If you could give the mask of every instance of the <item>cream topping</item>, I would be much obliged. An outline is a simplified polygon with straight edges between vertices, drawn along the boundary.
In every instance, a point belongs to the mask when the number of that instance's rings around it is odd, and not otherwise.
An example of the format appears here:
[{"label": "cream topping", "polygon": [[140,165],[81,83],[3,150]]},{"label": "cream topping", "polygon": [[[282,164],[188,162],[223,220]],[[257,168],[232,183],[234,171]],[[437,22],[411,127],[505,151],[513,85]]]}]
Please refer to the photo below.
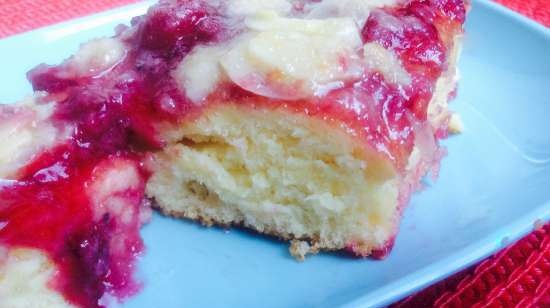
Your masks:
[{"label": "cream topping", "polygon": [[224,46],[209,46],[207,47],[199,46],[188,55],[184,59],[172,73],[172,77],[177,80],[181,88],[184,89],[186,95],[194,102],[199,102],[212,92],[222,77],[222,72],[219,64],[219,60],[226,51]]},{"label": "cream topping", "polygon": [[37,250],[17,248],[9,249],[0,245],[0,307],[11,308],[17,308],[36,307],[40,308],[53,307],[74,307],[66,302],[63,298],[61,294],[50,288],[50,284],[56,273],[56,268],[52,261],[45,255]]},{"label": "cream topping", "polygon": [[221,61],[222,66],[231,80],[242,87],[257,94],[277,98],[295,99],[314,95],[317,87],[334,81],[347,79],[361,74],[357,64],[359,59],[356,51],[360,49],[362,43],[358,29],[351,18],[335,18],[319,20],[298,19],[281,17],[271,12],[264,12],[246,20],[250,33],[239,42]]},{"label": "cream topping", "polygon": [[386,79],[390,82],[404,86],[411,84],[411,77],[407,71],[404,68],[401,62],[396,55],[396,54],[387,49],[375,42],[371,42],[364,45],[363,49],[364,59],[367,69],[378,71],[383,74]]},{"label": "cream topping", "polygon": [[0,139],[2,143],[0,147],[0,179],[11,179],[16,178],[16,171],[26,164],[42,151],[53,146],[62,139],[68,136],[67,132],[62,132],[51,123],[49,119],[53,111],[53,104],[35,104],[35,97],[31,97],[15,105],[0,105]]},{"label": "cream topping", "polygon": [[292,5],[289,1],[285,0],[229,0],[227,4],[227,13],[231,16],[250,16],[262,11],[274,11],[281,14],[285,15],[289,13],[292,9]]},{"label": "cream topping", "polygon": [[359,78],[364,71],[379,71],[390,82],[400,86],[408,86],[411,82],[411,78],[394,52],[376,43],[363,44],[360,32],[361,27],[373,8],[395,4],[396,0],[361,1],[357,0],[327,0],[317,3],[306,4],[302,18],[289,17],[292,7],[291,2],[282,0],[258,1],[231,0],[228,6],[228,15],[239,16],[244,19],[245,29],[231,41],[213,46],[198,46],[179,64],[172,74],[182,91],[195,103],[199,103],[215,90],[218,84],[223,80],[229,80],[243,88],[258,95],[279,99],[292,100],[323,95],[330,89],[341,87],[345,81]]},{"label": "cream topping", "polygon": [[77,52],[70,60],[69,64],[78,76],[94,76],[108,70],[122,60],[126,53],[126,48],[122,42],[115,38],[101,38],[92,40],[81,45],[80,49]]},{"label": "cream topping", "polygon": [[365,23],[370,14],[373,9],[386,6],[393,6],[397,4],[399,0],[372,0],[368,1],[362,0],[325,0],[318,2],[314,2],[306,4],[305,9],[308,12],[306,16],[308,18],[318,18],[337,17],[352,16],[360,27]]}]

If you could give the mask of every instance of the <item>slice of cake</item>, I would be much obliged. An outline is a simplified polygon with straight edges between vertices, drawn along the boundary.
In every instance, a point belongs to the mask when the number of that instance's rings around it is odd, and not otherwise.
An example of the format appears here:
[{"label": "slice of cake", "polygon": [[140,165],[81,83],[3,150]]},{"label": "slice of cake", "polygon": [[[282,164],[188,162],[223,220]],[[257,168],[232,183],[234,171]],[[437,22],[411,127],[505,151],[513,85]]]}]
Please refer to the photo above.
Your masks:
[{"label": "slice of cake", "polygon": [[118,26],[115,37],[95,39],[83,45],[76,54],[57,66],[40,65],[27,74],[36,93],[18,104],[0,106],[0,264],[0,307],[100,307],[134,294],[140,287],[132,278],[135,259],[143,249],[138,229],[149,219],[151,205],[168,215],[196,220],[208,225],[241,226],[291,242],[290,251],[298,259],[321,250],[345,250],[357,256],[384,257],[390,250],[398,228],[401,212],[427,172],[436,173],[444,153],[437,141],[459,128],[459,120],[446,107],[455,90],[456,65],[466,8],[463,0],[326,0],[322,1],[164,0],[152,7],[145,16],[136,17],[130,26]]},{"label": "slice of cake", "polygon": [[[186,120],[161,130],[161,135],[166,143],[162,151],[154,153],[147,164],[152,176],[147,185],[147,194],[165,214],[202,221],[206,225],[239,225],[292,242],[291,253],[302,260],[309,251],[346,249],[356,255],[382,257],[389,249],[396,233],[401,211],[424,174],[431,170],[435,172],[443,153],[436,141],[448,132],[451,114],[447,109],[447,101],[455,87],[456,63],[465,9],[461,1],[415,1],[407,3],[396,1],[356,1],[293,2],[279,1],[233,2],[228,8],[210,7],[219,14],[210,17],[223,34],[232,20],[239,20],[238,30],[232,29],[229,37],[194,47],[170,72],[172,81],[200,111],[188,115]],[[150,12],[151,17],[168,15],[173,8],[169,5]]]}]

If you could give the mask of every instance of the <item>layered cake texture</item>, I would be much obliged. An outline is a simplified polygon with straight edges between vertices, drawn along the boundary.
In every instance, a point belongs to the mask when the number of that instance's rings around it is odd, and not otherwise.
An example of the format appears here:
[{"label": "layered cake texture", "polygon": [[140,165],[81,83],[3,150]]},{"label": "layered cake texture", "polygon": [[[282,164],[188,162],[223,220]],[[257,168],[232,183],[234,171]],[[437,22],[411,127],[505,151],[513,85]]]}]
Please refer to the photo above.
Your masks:
[{"label": "layered cake texture", "polygon": [[438,140],[461,129],[460,120],[446,107],[456,88],[456,64],[459,53],[467,3],[457,0],[268,0],[164,0],[150,8],[147,14],[133,19],[130,26],[118,26],[114,37],[94,39],[82,45],[77,53],[57,66],[41,64],[27,74],[35,93],[16,104],[0,105],[0,268],[0,307],[101,307],[135,294],[141,286],[133,278],[136,257],[144,250],[138,229],[150,219],[151,207],[171,216],[199,221],[205,225],[240,226],[290,242],[290,253],[298,259],[320,251],[345,251],[355,256],[382,258],[391,250],[403,209],[427,172],[435,175],[445,153]]}]

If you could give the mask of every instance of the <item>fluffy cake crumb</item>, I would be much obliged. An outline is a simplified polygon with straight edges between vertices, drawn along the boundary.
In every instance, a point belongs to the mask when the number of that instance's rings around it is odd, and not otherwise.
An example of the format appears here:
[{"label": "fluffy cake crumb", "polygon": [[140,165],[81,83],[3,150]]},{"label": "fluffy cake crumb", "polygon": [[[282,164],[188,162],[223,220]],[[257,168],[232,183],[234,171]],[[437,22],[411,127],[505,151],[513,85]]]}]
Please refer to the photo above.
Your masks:
[{"label": "fluffy cake crumb", "polygon": [[[222,225],[241,224],[247,227],[288,240],[299,239],[316,240],[316,247],[309,247],[310,253],[319,249],[333,250],[342,249],[351,241],[366,243],[362,246],[365,253],[383,244],[393,232],[398,213],[397,175],[389,163],[346,135],[341,129],[319,120],[283,111],[265,110],[225,104],[205,110],[205,116],[183,127],[168,138],[175,141],[162,152],[155,154],[148,167],[153,174],[147,185],[147,193],[165,213]],[[302,243],[296,251],[305,251],[306,246]]]}]

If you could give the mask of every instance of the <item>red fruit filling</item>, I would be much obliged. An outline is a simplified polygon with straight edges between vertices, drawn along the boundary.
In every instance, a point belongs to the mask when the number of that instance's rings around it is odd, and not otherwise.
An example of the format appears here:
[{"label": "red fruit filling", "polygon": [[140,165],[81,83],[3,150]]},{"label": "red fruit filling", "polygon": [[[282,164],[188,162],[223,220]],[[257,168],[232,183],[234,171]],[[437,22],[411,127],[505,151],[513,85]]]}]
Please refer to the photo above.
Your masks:
[{"label": "red fruit filling", "polygon": [[[109,71],[97,76],[79,78],[66,63],[58,66],[40,65],[28,74],[34,89],[48,92],[57,103],[54,119],[59,127],[74,127],[71,141],[41,155],[25,168],[20,180],[0,182],[0,244],[10,247],[26,247],[40,249],[57,265],[59,272],[52,284],[69,302],[85,307],[101,307],[100,299],[106,292],[122,298],[136,291],[137,285],[132,278],[135,256],[144,248],[139,236],[144,184],[147,177],[143,172],[137,172],[137,182],[125,189],[112,192],[98,203],[89,187],[104,180],[102,175],[121,168],[137,170],[141,154],[144,150],[160,148],[163,142],[157,135],[157,124],[165,122],[176,123],[200,108],[188,100],[169,74],[196,44],[215,43],[230,39],[239,30],[227,26],[221,9],[198,0],[162,1],[150,9],[147,15],[133,19],[133,29],[121,28],[118,36],[129,48],[125,58]],[[401,9],[381,10],[372,13],[362,31],[364,42],[376,42],[397,53],[413,80],[410,86],[404,88],[388,83],[379,72],[367,72],[359,79],[329,93],[324,97],[292,102],[262,98],[232,85],[216,93],[224,99],[284,108],[343,123],[375,149],[392,159],[399,168],[403,169],[414,142],[416,125],[426,120],[427,107],[437,79],[446,68],[447,42],[442,36],[443,20],[462,25],[465,13],[463,0],[415,0]],[[98,209],[111,203],[120,205],[105,210],[98,216]]]},{"label": "red fruit filling", "polygon": [[90,197],[89,187],[102,184],[97,181],[107,171],[122,168],[138,171],[135,159],[122,154],[100,157],[91,157],[74,144],[59,147],[43,155],[25,169],[25,174],[20,180],[13,182],[0,182],[0,221],[5,224],[0,230],[0,244],[15,247],[26,247],[39,249],[46,253],[57,266],[58,273],[51,285],[63,293],[67,300],[83,307],[98,307],[98,301],[106,291],[119,296],[135,293],[139,286],[132,281],[134,258],[142,249],[143,245],[139,235],[141,208],[144,186],[144,177],[137,172],[133,178],[134,184],[123,189],[110,192],[102,202],[111,202],[120,196],[120,203],[125,209],[126,218],[111,211],[99,212],[97,207],[109,205],[96,203]]},{"label": "red fruit filling", "polygon": [[[47,91],[51,94],[49,98],[58,101],[53,118],[58,127],[74,127],[71,141],[41,155],[25,168],[17,181],[0,181],[0,221],[6,225],[0,229],[0,245],[40,249],[55,263],[59,271],[51,285],[63,294],[69,302],[84,307],[100,307],[102,297],[106,292],[122,299],[139,289],[132,277],[135,258],[144,248],[138,232],[142,222],[144,193],[145,173],[139,171],[136,184],[124,190],[112,192],[103,201],[91,200],[99,193],[89,190],[94,184],[101,185],[102,175],[121,168],[138,169],[143,149],[159,148],[163,142],[157,136],[154,124],[166,121],[174,122],[189,112],[192,105],[176,87],[168,72],[197,44],[217,40],[222,31],[217,12],[202,1],[162,1],[145,16],[134,21],[137,32],[126,39],[129,50],[124,60],[108,72],[98,76],[78,78],[67,63],[56,66],[40,65],[29,73],[29,78],[35,90]],[[107,207],[110,202],[120,208],[108,209],[98,217],[98,208]]]}]

